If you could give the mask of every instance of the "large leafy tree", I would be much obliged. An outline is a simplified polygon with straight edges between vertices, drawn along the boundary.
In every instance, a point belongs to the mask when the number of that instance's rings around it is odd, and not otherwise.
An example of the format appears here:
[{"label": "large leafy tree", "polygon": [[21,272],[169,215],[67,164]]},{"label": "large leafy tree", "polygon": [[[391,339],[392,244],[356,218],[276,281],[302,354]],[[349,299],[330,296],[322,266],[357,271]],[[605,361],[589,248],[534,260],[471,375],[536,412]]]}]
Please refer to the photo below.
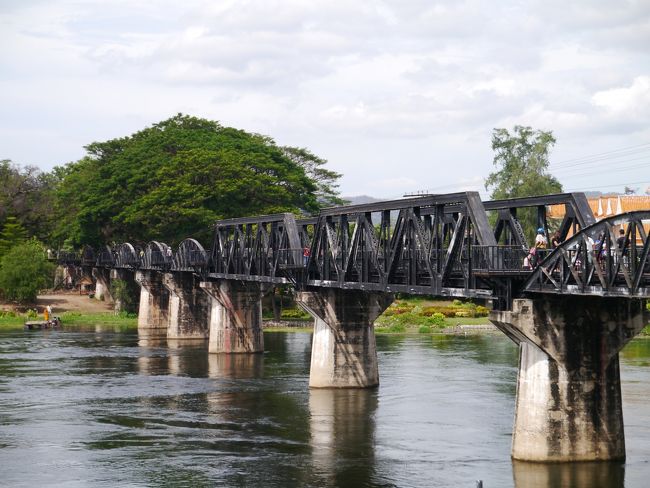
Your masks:
[{"label": "large leafy tree", "polygon": [[9,159],[0,160],[0,225],[2,225],[8,217],[14,217],[24,227],[28,234],[37,236],[43,240],[50,236],[52,226],[53,191],[56,185],[56,178],[54,174],[44,173],[34,166],[22,166],[15,164]]},{"label": "large leafy tree", "polygon": [[173,244],[188,236],[209,239],[211,225],[218,219],[277,212],[314,212],[323,203],[318,200],[323,195],[331,200],[336,198],[334,182],[340,176],[319,167],[325,162],[306,152],[305,159],[313,158],[313,167],[308,167],[293,155],[292,148],[280,148],[268,137],[222,126],[216,122],[180,114],[127,137],[86,145],[87,156],[54,172],[61,181],[57,194],[57,212],[60,222],[56,235],[58,242],[71,239],[73,244],[98,244],[113,241],[143,241],[158,239]]},{"label": "large leafy tree", "polygon": [[27,239],[27,233],[23,226],[18,222],[16,218],[12,216],[13,217],[7,217],[0,231],[0,258],[9,252],[14,247]]},{"label": "large leafy tree", "polygon": [[[511,132],[504,128],[498,128],[493,130],[492,138],[493,160],[496,170],[487,177],[485,184],[486,189],[491,191],[490,199],[502,199],[520,197],[545,195],[562,192],[562,186],[559,181],[548,172],[550,151],[556,141],[551,131],[534,130],[530,127],[516,125]],[[535,209],[522,210],[518,217],[522,224],[528,238],[532,241],[537,226]]]},{"label": "large leafy tree", "polygon": [[32,239],[16,245],[0,259],[0,291],[3,297],[7,299],[24,303],[30,303],[34,302],[39,291],[49,286],[53,273],[54,265],[48,262],[42,246],[38,241]]},{"label": "large leafy tree", "polygon": [[325,206],[333,206],[345,204],[347,202],[340,198],[338,192],[338,180],[342,175],[325,167],[327,161],[315,155],[305,148],[299,148],[284,146],[282,149],[287,157],[301,166],[305,171],[308,176],[317,185],[316,195],[319,203]]}]

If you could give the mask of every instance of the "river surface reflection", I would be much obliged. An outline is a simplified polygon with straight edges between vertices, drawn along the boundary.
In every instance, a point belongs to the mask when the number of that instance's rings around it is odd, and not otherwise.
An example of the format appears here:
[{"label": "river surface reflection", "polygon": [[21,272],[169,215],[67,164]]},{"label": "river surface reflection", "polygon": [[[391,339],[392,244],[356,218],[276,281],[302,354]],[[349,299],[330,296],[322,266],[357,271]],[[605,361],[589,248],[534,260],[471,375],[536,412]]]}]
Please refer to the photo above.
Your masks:
[{"label": "river surface reflection", "polygon": [[650,340],[634,340],[621,355],[628,463],[549,465],[512,462],[509,457],[515,389],[517,350],[505,337],[497,334],[474,336],[377,336],[381,386],[374,390],[309,390],[308,385],[311,335],[303,333],[265,333],[266,353],[255,355],[209,355],[203,341],[192,343],[140,337],[135,334],[91,330],[81,331],[0,332],[0,484],[11,486],[253,486],[258,487],[325,486],[474,487],[481,478],[484,488],[647,487],[650,470]]}]

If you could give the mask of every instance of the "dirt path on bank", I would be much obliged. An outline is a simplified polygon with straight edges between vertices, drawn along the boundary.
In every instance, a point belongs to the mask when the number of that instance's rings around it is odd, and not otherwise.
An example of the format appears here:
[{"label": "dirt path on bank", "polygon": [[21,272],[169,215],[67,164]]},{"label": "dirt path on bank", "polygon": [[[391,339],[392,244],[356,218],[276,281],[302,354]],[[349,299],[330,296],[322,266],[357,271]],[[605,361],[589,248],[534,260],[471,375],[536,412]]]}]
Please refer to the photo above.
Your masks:
[{"label": "dirt path on bank", "polygon": [[87,295],[81,295],[73,293],[58,293],[56,294],[48,294],[38,296],[36,304],[39,311],[48,305],[51,306],[54,314],[61,313],[67,311],[94,313],[101,312],[108,312],[113,310],[112,304],[89,298]]}]

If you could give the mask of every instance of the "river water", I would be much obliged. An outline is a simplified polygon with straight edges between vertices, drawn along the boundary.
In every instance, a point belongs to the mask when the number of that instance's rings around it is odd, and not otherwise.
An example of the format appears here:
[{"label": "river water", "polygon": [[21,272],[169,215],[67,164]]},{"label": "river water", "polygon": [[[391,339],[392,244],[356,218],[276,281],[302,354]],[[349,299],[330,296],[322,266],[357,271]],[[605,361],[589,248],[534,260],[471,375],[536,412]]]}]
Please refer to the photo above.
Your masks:
[{"label": "river water", "polygon": [[627,463],[599,464],[541,465],[511,462],[510,452],[517,360],[517,348],[500,334],[460,336],[377,336],[381,386],[371,391],[308,389],[311,334],[266,332],[264,355],[208,355],[205,343],[192,344],[138,339],[138,334],[92,328],[80,331],[16,331],[0,333],[0,484],[4,486],[193,486],[290,487],[294,486],[387,487],[473,487],[482,479],[484,488],[599,487],[648,487],[650,476],[650,339],[636,339],[622,352],[621,363],[627,451]]}]

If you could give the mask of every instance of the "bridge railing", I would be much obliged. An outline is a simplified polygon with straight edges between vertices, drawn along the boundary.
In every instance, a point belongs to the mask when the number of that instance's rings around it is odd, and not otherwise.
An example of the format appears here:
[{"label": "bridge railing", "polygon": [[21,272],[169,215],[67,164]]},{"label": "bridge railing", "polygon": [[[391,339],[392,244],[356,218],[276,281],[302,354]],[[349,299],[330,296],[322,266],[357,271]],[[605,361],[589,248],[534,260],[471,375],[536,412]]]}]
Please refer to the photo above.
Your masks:
[{"label": "bridge railing", "polygon": [[304,249],[279,249],[277,255],[279,269],[301,269],[306,268],[309,260],[309,256],[304,256]]},{"label": "bridge railing", "polygon": [[56,257],[56,261],[62,264],[77,264],[80,262],[80,258],[79,253],[71,251],[58,251]]},{"label": "bridge railing", "polygon": [[524,266],[526,257],[530,251],[519,245],[503,245],[499,246],[472,246],[472,268],[474,272],[488,273],[509,272],[524,272],[529,271]]}]

